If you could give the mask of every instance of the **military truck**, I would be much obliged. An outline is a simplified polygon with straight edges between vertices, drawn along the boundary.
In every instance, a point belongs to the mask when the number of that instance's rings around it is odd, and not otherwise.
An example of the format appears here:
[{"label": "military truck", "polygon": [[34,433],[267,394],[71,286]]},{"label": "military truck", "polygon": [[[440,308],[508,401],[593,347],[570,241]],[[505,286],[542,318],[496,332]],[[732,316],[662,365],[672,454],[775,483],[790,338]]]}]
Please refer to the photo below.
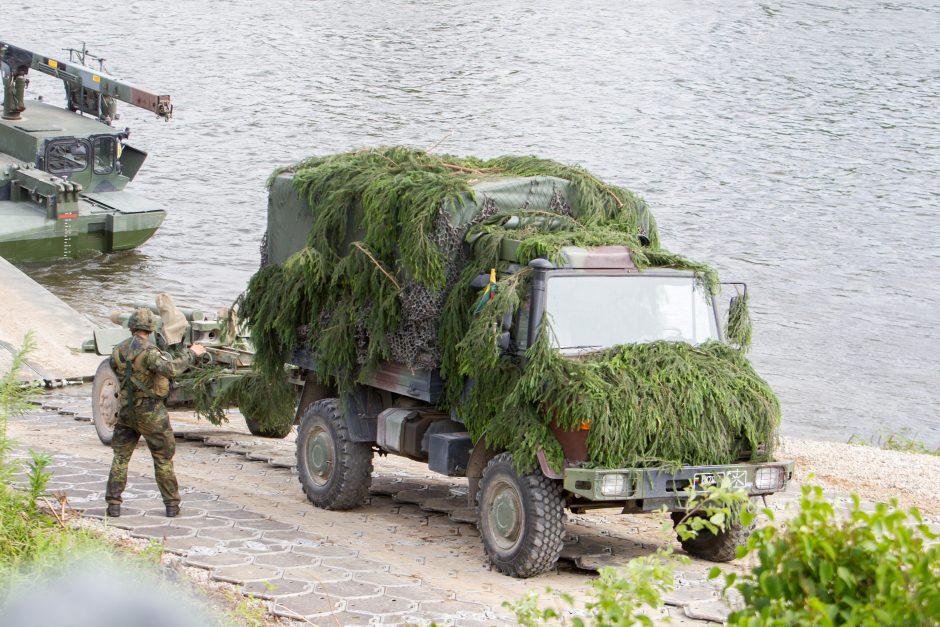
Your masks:
[{"label": "military truck", "polygon": [[[167,211],[156,203],[124,190],[139,171],[148,153],[129,144],[130,129],[115,126],[118,100],[150,111],[167,121],[174,111],[169,96],[151,93],[105,73],[102,59],[97,70],[84,65],[95,58],[84,49],[70,51],[67,60],[31,51],[0,41],[0,80],[3,86],[3,111],[0,120],[0,256],[15,262],[47,261],[97,252],[107,253],[134,249],[152,236],[164,219]],[[65,108],[25,98],[31,70],[62,80],[65,90]]]},{"label": "military truck", "polygon": [[[303,386],[295,418],[297,426],[296,456],[300,482],[309,501],[317,507],[340,510],[355,508],[365,500],[372,476],[374,454],[400,456],[426,464],[429,469],[444,476],[468,478],[468,505],[477,508],[479,528],[487,555],[496,570],[515,577],[533,577],[553,567],[563,547],[564,512],[614,507],[624,513],[648,513],[665,509],[681,516],[691,491],[726,480],[754,498],[782,490],[793,475],[792,461],[759,461],[755,451],[743,447],[736,462],[680,466],[600,467],[588,460],[587,441],[593,425],[585,423],[573,429],[551,424],[565,457],[562,465],[552,464],[544,450],[539,450],[537,467],[521,473],[510,452],[470,433],[467,416],[443,406],[446,382],[441,370],[388,361],[353,372],[354,386],[345,388],[337,383],[341,374],[323,369],[324,358],[302,343],[288,361],[299,370]],[[724,340],[717,298],[709,294],[700,273],[667,268],[639,269],[634,260],[635,251],[624,245],[564,246],[553,261],[542,257],[520,264],[522,237],[505,239],[499,244],[499,270],[480,274],[472,285],[482,290],[515,273],[528,272],[532,279],[518,306],[506,311],[495,339],[503,360],[511,360],[525,370],[528,351],[545,332],[546,320],[551,320],[553,348],[572,361],[615,345],[666,341],[696,345]],[[491,177],[489,168],[473,164],[446,166],[483,174],[470,182],[472,193],[448,201],[449,232],[461,232],[473,215],[489,207],[504,214],[500,228],[524,230],[529,220],[553,221],[545,214],[567,199],[576,202],[579,192],[570,181],[550,176]],[[287,170],[271,179],[267,229],[261,255],[266,265],[290,267],[308,244],[308,234],[320,208],[309,201],[312,196],[299,192],[297,174]],[[688,553],[710,560],[729,561],[750,531],[735,521],[725,532],[682,542]],[[478,254],[482,241],[477,234],[458,243],[464,257]],[[327,333],[333,321],[324,315],[303,334]],[[378,268],[399,287],[393,268]],[[314,193],[328,199],[322,180]],[[463,381],[466,394],[475,381]],[[381,261],[369,252],[368,256],[378,267]],[[346,246],[358,246],[349,235]],[[509,408],[505,420],[516,420]]]}]

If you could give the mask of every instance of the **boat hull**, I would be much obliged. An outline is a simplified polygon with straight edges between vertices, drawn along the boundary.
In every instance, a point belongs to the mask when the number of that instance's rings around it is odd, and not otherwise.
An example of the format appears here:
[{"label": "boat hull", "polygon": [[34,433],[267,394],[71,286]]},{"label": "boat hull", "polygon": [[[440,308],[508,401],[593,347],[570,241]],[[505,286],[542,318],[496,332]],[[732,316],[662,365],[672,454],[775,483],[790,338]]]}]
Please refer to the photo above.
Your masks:
[{"label": "boat hull", "polygon": [[159,209],[125,212],[81,201],[80,205],[88,205],[72,217],[61,216],[57,219],[48,218],[45,211],[30,203],[0,201],[0,256],[14,262],[38,262],[66,258],[73,258],[95,253],[109,253],[133,249],[148,240],[163,222],[167,212]]}]

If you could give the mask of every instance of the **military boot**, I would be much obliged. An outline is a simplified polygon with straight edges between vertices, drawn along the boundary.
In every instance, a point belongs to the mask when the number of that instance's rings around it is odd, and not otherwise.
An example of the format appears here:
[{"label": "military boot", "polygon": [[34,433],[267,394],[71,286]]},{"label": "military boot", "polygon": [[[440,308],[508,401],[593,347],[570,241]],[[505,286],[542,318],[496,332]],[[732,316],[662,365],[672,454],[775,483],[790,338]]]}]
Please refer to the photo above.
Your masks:
[{"label": "military boot", "polygon": [[174,517],[178,516],[181,508],[177,505],[166,505],[166,517]]},{"label": "military boot", "polygon": [[116,503],[111,503],[113,504],[108,504],[107,509],[107,513],[108,517],[114,517],[112,518],[120,517],[121,511],[121,505]]}]

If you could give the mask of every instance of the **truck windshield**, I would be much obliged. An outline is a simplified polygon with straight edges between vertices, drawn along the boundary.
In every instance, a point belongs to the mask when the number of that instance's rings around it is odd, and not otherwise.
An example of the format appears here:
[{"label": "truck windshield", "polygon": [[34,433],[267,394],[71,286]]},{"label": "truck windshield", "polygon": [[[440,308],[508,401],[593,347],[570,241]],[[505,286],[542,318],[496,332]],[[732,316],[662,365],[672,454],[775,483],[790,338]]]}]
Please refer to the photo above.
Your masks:
[{"label": "truck windshield", "polygon": [[658,340],[679,341],[695,344],[719,339],[714,309],[704,290],[692,276],[652,276],[640,274],[612,276],[578,274],[549,276],[546,291],[546,307],[558,348],[567,354],[630,343],[645,343]]}]

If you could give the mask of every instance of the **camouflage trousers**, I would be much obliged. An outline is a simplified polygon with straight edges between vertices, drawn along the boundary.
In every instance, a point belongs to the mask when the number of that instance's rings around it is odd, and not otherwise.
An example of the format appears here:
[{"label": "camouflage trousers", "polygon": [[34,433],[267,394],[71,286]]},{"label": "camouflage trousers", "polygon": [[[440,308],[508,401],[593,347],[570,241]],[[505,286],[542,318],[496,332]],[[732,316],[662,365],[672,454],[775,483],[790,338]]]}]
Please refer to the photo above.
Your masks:
[{"label": "camouflage trousers", "polygon": [[138,400],[133,411],[122,410],[115,426],[111,445],[114,453],[106,490],[106,501],[110,504],[120,504],[127,479],[128,464],[140,437],[144,437],[152,456],[156,482],[166,505],[179,505],[180,496],[172,460],[175,453],[175,440],[163,400],[149,399]]}]

